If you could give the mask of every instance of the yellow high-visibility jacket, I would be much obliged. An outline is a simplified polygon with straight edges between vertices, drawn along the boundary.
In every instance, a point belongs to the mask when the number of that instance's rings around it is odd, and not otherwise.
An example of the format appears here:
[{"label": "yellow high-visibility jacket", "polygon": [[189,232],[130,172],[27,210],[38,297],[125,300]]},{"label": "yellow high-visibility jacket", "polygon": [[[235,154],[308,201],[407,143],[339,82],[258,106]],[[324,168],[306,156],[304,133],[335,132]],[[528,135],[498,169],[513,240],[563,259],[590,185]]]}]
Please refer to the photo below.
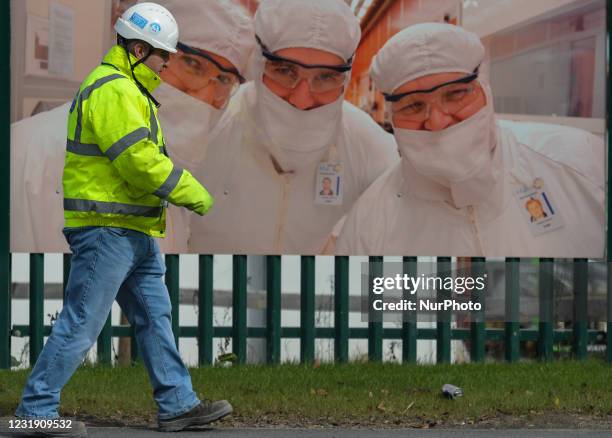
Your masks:
[{"label": "yellow high-visibility jacket", "polygon": [[[167,156],[162,131],[157,116],[157,108],[133,80],[125,49],[115,45],[106,55],[102,64],[92,71],[82,84],[72,104],[69,115],[67,147],[63,177],[65,227],[104,226],[134,229],[155,237],[163,237],[165,232],[165,208],[167,202],[187,208],[203,216],[213,205],[213,198],[201,184],[187,171],[175,166]],[[136,77],[151,94],[162,79],[142,63],[135,68]],[[132,55],[132,64],[137,61]]]}]

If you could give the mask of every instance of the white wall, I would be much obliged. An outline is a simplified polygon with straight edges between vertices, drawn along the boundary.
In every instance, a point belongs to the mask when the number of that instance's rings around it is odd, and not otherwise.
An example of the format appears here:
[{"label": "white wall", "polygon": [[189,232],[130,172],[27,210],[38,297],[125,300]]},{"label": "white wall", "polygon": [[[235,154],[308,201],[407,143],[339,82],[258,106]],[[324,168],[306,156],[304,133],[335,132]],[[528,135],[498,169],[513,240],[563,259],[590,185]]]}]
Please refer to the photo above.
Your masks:
[{"label": "white wall", "polygon": [[[99,64],[103,55],[107,40],[106,36],[110,30],[110,15],[111,5],[108,0],[55,0],[56,2],[72,9],[75,13],[75,69],[71,80],[80,83],[94,66]],[[45,18],[49,18],[49,6],[52,0],[27,0],[26,12]]]},{"label": "white wall", "polygon": [[505,29],[511,28],[516,25],[523,24],[539,16],[571,4],[586,4],[591,0],[477,0],[477,6],[473,6],[474,2],[463,8],[462,22],[462,26],[475,33],[482,38]]},{"label": "white wall", "polygon": [[33,100],[67,101],[71,99],[81,82],[94,67],[99,64],[104,53],[107,48],[111,30],[110,24],[111,10],[111,0],[54,0],[74,10],[75,18],[74,41],[74,68],[72,77],[61,79],[49,77],[25,76],[25,60],[27,21],[28,14],[45,19],[49,19],[49,6],[52,0],[11,0],[11,33],[12,37],[11,50],[11,122],[22,118],[24,103],[31,105]]}]

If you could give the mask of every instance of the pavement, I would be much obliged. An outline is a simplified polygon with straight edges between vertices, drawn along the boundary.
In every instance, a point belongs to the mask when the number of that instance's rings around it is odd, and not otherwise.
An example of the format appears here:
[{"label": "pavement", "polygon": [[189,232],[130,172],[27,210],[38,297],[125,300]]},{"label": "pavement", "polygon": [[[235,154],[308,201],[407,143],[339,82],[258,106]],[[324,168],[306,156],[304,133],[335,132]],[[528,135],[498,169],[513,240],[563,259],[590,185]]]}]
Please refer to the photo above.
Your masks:
[{"label": "pavement", "polygon": [[[257,428],[239,427],[212,427],[194,428],[172,434],[159,432],[152,425],[148,427],[99,427],[91,426],[87,428],[88,436],[92,438],[174,438],[287,438],[367,438],[371,437],[384,438],[484,438],[492,437],[499,438],[612,438],[612,429],[607,430],[597,429],[537,429],[533,428],[521,429],[445,429],[441,428],[423,429],[392,429],[325,427],[314,428],[262,427]],[[0,427],[0,438],[22,437],[26,435],[10,433],[6,423]]]},{"label": "pavement", "polygon": [[[248,428],[240,429],[209,428],[176,433],[176,438],[274,438],[367,438],[371,437],[382,438],[485,438],[491,437],[500,438],[608,438],[612,438],[612,431],[590,430],[570,430],[566,429],[554,430],[517,429],[513,430],[474,430],[464,429],[456,430],[433,429],[428,430],[408,429],[385,429],[381,430],[355,429],[290,429]],[[96,438],[132,438],[167,437],[173,436],[166,433],[161,433],[153,430],[124,428],[95,428],[89,427],[88,432],[89,437]]]}]

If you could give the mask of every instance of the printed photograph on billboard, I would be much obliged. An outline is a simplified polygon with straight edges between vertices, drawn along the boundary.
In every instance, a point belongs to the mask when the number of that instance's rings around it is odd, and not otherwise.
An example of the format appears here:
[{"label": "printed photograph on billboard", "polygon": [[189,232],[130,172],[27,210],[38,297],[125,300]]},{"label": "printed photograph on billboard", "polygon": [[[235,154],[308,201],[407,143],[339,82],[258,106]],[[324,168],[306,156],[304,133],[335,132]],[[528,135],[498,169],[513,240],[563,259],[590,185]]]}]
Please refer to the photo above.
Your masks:
[{"label": "printed photograph on billboard", "polygon": [[[156,236],[162,252],[183,254],[316,255],[603,258],[605,243],[605,187],[606,5],[604,0],[543,2],[539,7],[517,13],[511,1],[482,2],[402,0],[383,10],[368,28],[360,26],[360,17],[345,13],[351,2],[336,0],[320,7],[320,31],[314,32],[308,14],[297,16],[279,6],[273,10],[253,0],[220,0],[204,10],[197,0],[158,0],[173,13],[180,28],[177,52],[170,55],[150,92],[150,114],[158,117],[157,129],[111,156],[107,146],[76,138],[78,122],[94,109],[86,101],[112,82],[84,94],[81,85],[103,61],[109,73],[133,80],[127,55],[116,39],[115,23],[135,1],[74,1],[30,0],[11,3],[15,37],[12,42],[11,149],[11,251],[15,253],[70,253],[63,231],[67,217],[80,219],[79,226],[96,226],[95,214],[104,225],[131,228]],[[151,187],[123,179],[119,156],[133,146],[151,149],[172,159],[173,167],[162,178],[163,186]],[[103,186],[94,173],[76,183],[65,176],[68,161],[107,166],[118,184]],[[215,203],[204,213],[178,199],[189,194],[187,180],[201,183]],[[134,25],[162,33],[162,29],[134,18]],[[155,165],[141,161],[139,172],[159,172]],[[148,200],[160,193],[158,206]]]}]

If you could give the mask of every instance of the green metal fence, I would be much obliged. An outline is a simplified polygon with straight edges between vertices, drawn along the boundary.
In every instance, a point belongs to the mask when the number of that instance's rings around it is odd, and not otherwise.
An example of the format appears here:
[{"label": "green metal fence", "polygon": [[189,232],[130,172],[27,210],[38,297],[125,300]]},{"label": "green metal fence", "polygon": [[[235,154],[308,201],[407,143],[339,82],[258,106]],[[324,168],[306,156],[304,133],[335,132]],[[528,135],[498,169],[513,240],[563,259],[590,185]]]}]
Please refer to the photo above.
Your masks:
[{"label": "green metal fence", "polygon": [[0,369],[10,368],[10,353],[11,339],[10,335],[11,315],[11,301],[10,296],[11,284],[10,245],[10,124],[11,119],[10,110],[11,81],[10,76],[11,31],[10,20],[10,7],[8,1],[1,1],[0,6],[0,56],[3,61],[0,62],[0,203],[2,207],[0,211]]},{"label": "green metal fence", "polygon": [[[553,344],[561,341],[573,343],[573,357],[584,360],[587,356],[587,343],[595,340],[598,332],[587,328],[586,320],[588,275],[588,262],[583,259],[574,260],[574,305],[577,322],[571,330],[553,330],[553,316],[551,302],[553,294],[553,259],[541,259],[539,265],[540,278],[539,285],[540,321],[538,329],[520,329],[516,318],[520,304],[519,281],[519,259],[506,260],[505,310],[507,322],[505,328],[487,328],[482,318],[477,318],[479,311],[475,311],[469,328],[451,329],[450,311],[438,311],[436,328],[418,328],[413,315],[406,315],[401,328],[384,328],[382,322],[370,322],[367,328],[350,328],[348,319],[349,307],[349,257],[335,256],[334,327],[317,327],[315,323],[315,256],[301,256],[301,288],[300,325],[296,327],[281,327],[281,256],[266,256],[267,290],[266,327],[247,327],[247,255],[233,255],[233,317],[231,326],[213,327],[213,309],[212,292],[214,255],[199,255],[198,326],[179,326],[179,287],[179,255],[166,255],[167,270],[166,281],[173,306],[172,312],[173,330],[178,344],[178,338],[197,338],[199,365],[213,364],[213,338],[231,338],[233,350],[237,357],[237,363],[246,363],[247,338],[266,338],[266,356],[268,364],[280,363],[281,338],[300,339],[300,356],[302,363],[315,361],[315,339],[334,339],[335,362],[347,362],[349,339],[367,339],[369,361],[383,361],[383,339],[402,340],[403,362],[416,362],[417,339],[436,340],[436,362],[445,363],[451,362],[451,340],[471,340],[471,359],[476,362],[484,360],[487,340],[504,341],[507,361],[513,362],[520,359],[519,341],[537,341],[539,358],[544,361],[553,359]],[[31,363],[35,362],[42,349],[43,337],[50,334],[51,326],[45,326],[43,320],[44,254],[31,254],[30,259],[30,276],[29,325],[16,325],[12,327],[14,333],[29,337]],[[110,326],[110,316],[97,342],[98,362],[105,364],[111,363],[111,341],[113,337],[134,337],[130,326]],[[369,257],[370,276],[381,276],[383,257]],[[404,274],[415,275],[417,268],[417,257],[403,257]],[[442,257],[437,259],[437,268],[440,275],[449,275],[451,258]],[[474,275],[484,272],[486,260],[482,258],[475,258],[470,260]],[[479,301],[486,307],[484,294],[479,294]],[[447,298],[445,293],[438,293],[439,302]]]},{"label": "green metal fence", "polygon": [[[281,327],[281,256],[267,256],[267,290],[266,327],[247,327],[247,256],[233,255],[233,326],[213,327],[213,255],[199,255],[198,326],[179,327],[178,285],[179,255],[166,255],[167,270],[166,281],[173,306],[172,317],[175,338],[198,338],[199,364],[204,365],[213,363],[213,337],[231,337],[238,364],[246,361],[247,338],[266,338],[266,357],[269,364],[280,362],[281,338],[299,339],[302,362],[312,362],[315,358],[315,339],[334,339],[334,355],[336,363],[349,361],[349,339],[367,339],[369,360],[382,361],[384,339],[402,340],[403,362],[416,362],[417,339],[436,340],[437,362],[449,362],[451,340],[470,340],[472,361],[483,361],[486,340],[504,341],[505,357],[511,363],[520,359],[520,341],[537,341],[540,360],[553,359],[553,344],[560,341],[571,342],[575,359],[584,359],[587,354],[587,343],[595,338],[596,332],[588,330],[584,317],[587,307],[588,263],[584,260],[574,260],[574,301],[577,320],[572,330],[554,330],[550,303],[553,296],[552,259],[540,259],[539,264],[540,321],[538,329],[521,329],[517,321],[520,302],[519,285],[519,258],[506,259],[505,307],[506,321],[505,328],[497,329],[488,328],[476,318],[469,328],[452,329],[447,314],[440,311],[436,328],[418,328],[414,317],[407,317],[400,328],[384,328],[382,323],[370,322],[367,328],[349,327],[349,257],[335,256],[334,305],[334,327],[315,326],[315,257],[301,256],[301,314],[299,327]],[[48,336],[52,327],[43,325],[44,254],[30,254],[30,321],[28,326],[11,326],[10,195],[10,37],[10,18],[9,1],[0,2],[0,52],[5,62],[0,62],[0,181],[0,198],[4,207],[0,212],[0,370],[11,366],[11,335],[15,329],[30,338],[30,361],[35,362],[42,348],[44,336]],[[133,337],[133,330],[127,326],[112,326],[109,318],[96,344],[100,363],[111,363],[111,338],[116,337]],[[608,268],[607,305],[607,332],[612,334],[612,270]],[[417,261],[416,257],[404,257],[403,262],[405,274],[414,275]],[[370,275],[382,272],[382,257],[370,257]],[[442,257],[437,260],[439,272],[447,272],[452,259]],[[607,86],[607,129],[611,126],[610,103],[612,99],[612,88]],[[483,271],[487,260],[476,258],[471,261],[474,269]],[[612,364],[612,336],[607,336],[607,361]],[[607,25],[612,28],[612,0],[608,0]],[[64,285],[67,279],[70,257],[64,256]],[[607,249],[612,243],[612,235],[607,231]],[[608,152],[608,169],[612,163],[612,156]],[[609,264],[612,259],[608,250],[606,258]],[[608,214],[607,221],[609,230],[612,223]],[[607,196],[607,212],[611,203]]]}]

